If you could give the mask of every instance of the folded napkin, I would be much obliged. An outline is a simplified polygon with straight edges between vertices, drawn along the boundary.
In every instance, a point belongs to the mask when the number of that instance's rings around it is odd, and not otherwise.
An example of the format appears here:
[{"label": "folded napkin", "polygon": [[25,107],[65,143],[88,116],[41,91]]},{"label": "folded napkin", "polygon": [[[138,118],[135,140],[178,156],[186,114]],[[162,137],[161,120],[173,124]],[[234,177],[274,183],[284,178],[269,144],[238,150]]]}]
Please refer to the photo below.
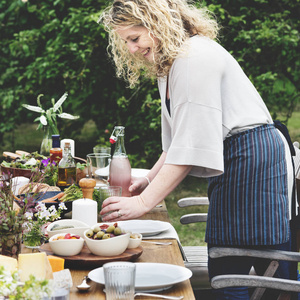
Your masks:
[{"label": "folded napkin", "polygon": [[[174,227],[171,225],[169,229],[160,233],[156,235],[148,236],[143,236],[143,238],[144,240],[149,239],[177,239],[179,242],[179,237]],[[167,223],[166,221],[165,223]]]}]

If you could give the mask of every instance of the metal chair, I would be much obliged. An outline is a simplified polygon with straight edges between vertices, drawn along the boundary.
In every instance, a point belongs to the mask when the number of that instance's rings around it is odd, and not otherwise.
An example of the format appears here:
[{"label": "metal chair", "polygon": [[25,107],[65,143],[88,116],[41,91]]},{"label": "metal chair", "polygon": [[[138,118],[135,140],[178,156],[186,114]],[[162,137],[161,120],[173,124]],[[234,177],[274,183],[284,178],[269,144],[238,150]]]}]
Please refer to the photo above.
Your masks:
[{"label": "metal chair", "polygon": [[[194,290],[203,289],[209,289],[211,288],[208,275],[208,255],[206,246],[185,246],[181,248],[183,248],[185,259],[184,263],[187,268],[191,270],[193,274],[190,280]],[[208,197],[189,197],[180,199],[177,203],[179,207],[183,208],[191,206],[208,206],[209,202]],[[189,214],[183,215],[180,219],[181,224],[185,225],[187,224],[199,222],[207,222],[207,213],[196,213],[194,214]]]}]

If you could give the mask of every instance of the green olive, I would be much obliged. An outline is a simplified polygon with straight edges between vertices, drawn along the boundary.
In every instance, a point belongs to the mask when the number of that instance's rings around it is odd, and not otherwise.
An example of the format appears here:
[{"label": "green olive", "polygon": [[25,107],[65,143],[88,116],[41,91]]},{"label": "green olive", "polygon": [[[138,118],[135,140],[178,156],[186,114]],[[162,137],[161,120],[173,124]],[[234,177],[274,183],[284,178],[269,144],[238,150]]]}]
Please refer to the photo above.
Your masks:
[{"label": "green olive", "polygon": [[109,239],[110,238],[110,234],[104,234],[102,238],[103,239]]},{"label": "green olive", "polygon": [[91,237],[95,234],[94,233],[92,229],[90,229],[86,232],[86,236],[90,238]]},{"label": "green olive", "polygon": [[100,227],[97,226],[93,228],[93,232],[96,233],[100,231],[101,230]]},{"label": "green olive", "polygon": [[96,236],[98,239],[102,239],[103,235],[104,237],[104,232],[102,231],[98,231],[96,235]]},{"label": "green olive", "polygon": [[110,233],[114,232],[115,228],[115,226],[111,225],[106,229],[107,234],[108,233]]},{"label": "green olive", "polygon": [[122,231],[120,227],[116,227],[114,230],[114,234],[117,235],[121,235],[122,233]]}]

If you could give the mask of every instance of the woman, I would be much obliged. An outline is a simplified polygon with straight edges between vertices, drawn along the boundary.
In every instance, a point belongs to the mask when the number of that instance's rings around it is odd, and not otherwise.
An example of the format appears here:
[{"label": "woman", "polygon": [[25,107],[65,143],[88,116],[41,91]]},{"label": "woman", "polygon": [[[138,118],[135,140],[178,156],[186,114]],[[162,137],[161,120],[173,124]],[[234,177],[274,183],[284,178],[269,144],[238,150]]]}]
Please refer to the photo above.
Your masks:
[{"label": "woman", "polygon": [[[109,44],[116,67],[118,76],[126,78],[131,86],[136,85],[142,72],[148,76],[156,76],[162,101],[162,143],[163,151],[159,159],[146,177],[134,181],[129,189],[131,193],[140,195],[132,197],[112,197],[105,200],[102,207],[101,214],[111,213],[103,218],[104,222],[138,218],[149,211],[161,201],[188,175],[209,178],[208,193],[210,201],[206,238],[208,246],[230,246],[262,248],[281,248],[288,249],[289,236],[288,179],[291,163],[291,159],[286,141],[274,126],[272,119],[262,99],[233,57],[223,48],[213,40],[217,37],[218,25],[206,10],[190,6],[183,0],[115,0],[102,15],[100,19],[109,33]],[[237,273],[248,273],[255,261],[244,259],[243,264],[231,257],[220,260],[209,260],[210,277],[220,274]],[[235,288],[216,291],[219,299],[248,299],[248,290]]]}]

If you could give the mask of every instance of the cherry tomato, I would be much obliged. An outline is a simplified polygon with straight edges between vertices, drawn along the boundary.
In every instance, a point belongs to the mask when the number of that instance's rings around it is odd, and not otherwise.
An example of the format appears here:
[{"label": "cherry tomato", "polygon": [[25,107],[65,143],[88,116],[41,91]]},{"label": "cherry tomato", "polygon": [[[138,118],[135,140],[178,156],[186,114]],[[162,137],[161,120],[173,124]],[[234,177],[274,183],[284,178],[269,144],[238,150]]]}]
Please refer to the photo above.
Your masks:
[{"label": "cherry tomato", "polygon": [[70,239],[71,238],[71,234],[69,233],[67,233],[64,238],[65,239]]}]

